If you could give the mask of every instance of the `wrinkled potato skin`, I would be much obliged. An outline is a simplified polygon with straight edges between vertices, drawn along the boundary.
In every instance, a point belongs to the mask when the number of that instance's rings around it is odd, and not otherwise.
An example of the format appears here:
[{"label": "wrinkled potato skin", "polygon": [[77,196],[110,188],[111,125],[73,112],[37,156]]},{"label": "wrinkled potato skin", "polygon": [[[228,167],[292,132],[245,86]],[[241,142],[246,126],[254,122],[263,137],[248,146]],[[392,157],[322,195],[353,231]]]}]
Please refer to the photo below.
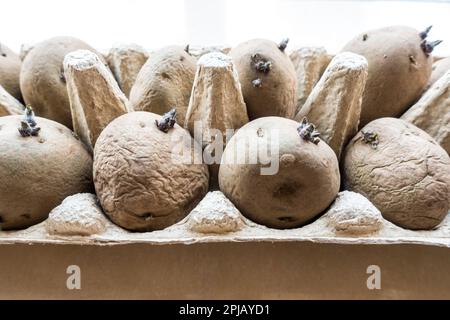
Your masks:
[{"label": "wrinkled potato skin", "polygon": [[206,164],[190,164],[174,163],[171,152],[173,145],[171,141],[173,135],[182,135],[191,143],[183,145],[183,150],[190,154],[193,148],[193,140],[190,136],[188,131],[177,125],[167,133],[160,131],[155,124],[155,120],[161,121],[161,116],[147,112],[133,112],[118,117],[107,126],[97,140],[94,151],[94,184],[101,204],[105,212],[115,223],[124,228],[135,231],[149,231],[163,229],[179,221],[187,215],[190,211],[202,198],[208,190],[209,179],[208,168]]},{"label": "wrinkled potato skin", "polygon": [[196,59],[187,53],[182,47],[176,46],[170,46],[162,49],[151,54],[151,56],[143,66],[137,76],[135,83],[130,92],[130,102],[135,111],[146,111],[162,115],[173,108],[177,108],[177,119],[178,123],[184,123],[196,71]]},{"label": "wrinkled potato skin", "polygon": [[[412,28],[401,26],[393,26],[364,32],[357,36],[346,45],[342,51],[349,51],[364,56],[368,62],[368,76],[362,102],[361,118],[359,127],[361,128],[372,120],[384,117],[398,117],[418,99],[426,88],[431,72],[433,60],[431,54],[427,57],[420,46],[421,40],[418,31]],[[367,35],[366,41],[363,36]]]},{"label": "wrinkled potato skin", "polygon": [[[302,139],[297,132],[298,123],[292,120],[276,117],[264,117],[253,121],[240,128],[229,142],[223,154],[219,172],[219,181],[220,189],[237,207],[248,218],[258,223],[275,228],[292,228],[302,226],[321,213],[333,202],[340,188],[340,175],[336,156],[332,149],[324,142],[320,141],[318,145]],[[244,148],[237,149],[235,154],[242,154],[260,148],[249,148],[249,142],[248,137],[254,137],[259,145],[266,145],[270,148],[270,130],[279,130],[279,171],[274,175],[260,175],[260,164],[236,164],[224,163],[228,152],[242,141],[247,141]],[[251,144],[255,146],[256,142]]]},{"label": "wrinkled potato skin", "polygon": [[344,169],[344,184],[347,189],[363,194],[378,208],[386,219],[402,227],[410,229],[430,229],[438,225],[446,215],[450,208],[450,159],[446,152],[425,132],[404,120],[392,118],[381,118],[366,125],[362,130],[376,132],[379,136],[379,144],[376,150],[362,140],[361,131],[353,138],[347,147],[343,165]]},{"label": "wrinkled potato skin", "polygon": [[68,196],[78,193],[93,192],[92,175],[92,158],[82,143],[74,137],[69,129],[58,123],[47,119],[36,117],[37,126],[41,128],[38,137],[23,137],[19,134],[18,129],[23,116],[6,116],[0,118],[0,218],[1,222],[0,227],[4,230],[25,228],[45,220],[51,210],[57,206]]},{"label": "wrinkled potato skin", "polygon": [[20,89],[20,80],[19,82],[21,66],[22,63],[20,57],[6,46],[0,43],[0,85],[10,94],[18,100],[22,102],[22,95]]},{"label": "wrinkled potato skin", "polygon": [[83,41],[70,37],[55,37],[39,43],[28,53],[23,62],[20,78],[20,85],[25,103],[31,105],[35,111],[37,115],[59,122],[72,129],[72,124],[70,104],[64,76],[63,61],[66,54],[79,49],[84,49],[89,50],[97,54],[102,61],[106,64],[102,55]]},{"label": "wrinkled potato skin", "polygon": [[[295,112],[297,95],[297,79],[294,66],[288,56],[278,48],[277,44],[271,41],[262,39],[255,39],[240,44],[231,50],[230,54],[237,69],[248,114],[250,121],[260,117],[275,116],[292,118]],[[267,74],[256,70],[252,61],[252,55],[257,54],[273,63],[271,69]],[[258,78],[262,80],[262,87],[254,87],[252,81]]]},{"label": "wrinkled potato skin", "polygon": [[450,70],[450,57],[448,57],[443,59],[439,60],[433,64],[432,69],[431,78],[430,76],[429,84],[430,86],[434,83],[446,73],[446,71]]}]

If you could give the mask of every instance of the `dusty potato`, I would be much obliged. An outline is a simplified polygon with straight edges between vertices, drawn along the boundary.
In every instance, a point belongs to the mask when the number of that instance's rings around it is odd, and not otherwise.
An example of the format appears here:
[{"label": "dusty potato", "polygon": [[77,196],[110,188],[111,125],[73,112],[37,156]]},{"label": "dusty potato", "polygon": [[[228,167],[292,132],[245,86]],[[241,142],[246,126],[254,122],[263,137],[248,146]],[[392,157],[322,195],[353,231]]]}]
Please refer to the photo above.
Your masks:
[{"label": "dusty potato", "polygon": [[[177,148],[189,156],[193,153],[194,142],[188,131],[176,124],[172,127],[164,126],[165,122],[161,116],[147,112],[133,112],[121,116],[112,121],[99,136],[94,149],[94,183],[101,204],[105,212],[115,223],[124,228],[135,231],[151,231],[165,228],[177,222],[186,216],[190,211],[202,198],[208,189],[209,177],[207,165],[186,163]],[[185,142],[181,143],[179,138],[183,138]]]},{"label": "dusty potato", "polygon": [[244,99],[247,106],[248,117],[252,120],[260,117],[273,116],[292,118],[295,114],[297,94],[297,79],[294,66],[288,56],[284,53],[285,43],[278,45],[272,41],[261,39],[254,39],[240,44],[231,50],[230,53],[239,75]]},{"label": "dusty potato", "polygon": [[[0,116],[0,228],[4,230],[25,228],[45,220],[52,209],[60,204],[66,197],[77,193],[93,191],[92,176],[92,158],[81,142],[75,138],[69,129],[58,123],[44,118],[36,117],[34,127],[28,125],[23,116]],[[22,120],[25,124],[26,129],[22,130],[23,137],[18,129],[21,125]]]},{"label": "dusty potato", "polygon": [[5,44],[0,43],[0,85],[10,94],[17,100],[22,101],[22,95],[20,89],[20,85],[19,81],[21,66],[22,63],[20,57],[10,49],[4,45]]},{"label": "dusty potato", "polygon": [[363,194],[380,210],[385,218],[402,227],[412,229],[430,229],[436,226],[443,220],[450,208],[450,159],[446,152],[425,132],[404,120],[392,118],[382,118],[373,121],[366,125],[351,141],[347,147],[343,165],[344,184],[347,189]]},{"label": "dusty potato", "polygon": [[308,139],[309,129],[314,127],[304,126],[295,121],[279,117],[263,117],[250,122],[237,131],[228,143],[222,156],[222,160],[219,171],[219,181],[220,189],[236,206],[246,217],[264,225],[275,228],[290,228],[302,226],[324,211],[336,197],[340,186],[340,176],[336,154],[328,145],[313,135]]},{"label": "dusty potato", "polygon": [[[98,53],[92,47],[80,40],[70,37],[55,37],[36,44],[33,49],[26,56],[23,62],[20,78],[20,86],[25,102],[33,107],[37,114],[41,116],[58,122],[63,124],[69,128],[72,128],[72,123],[70,105],[64,74],[63,61],[66,54],[79,49],[85,49]],[[106,64],[101,54],[97,54],[102,60],[102,62]]]},{"label": "dusty potato", "polygon": [[162,115],[173,108],[177,109],[177,119],[179,123],[183,124],[188,106],[195,75],[196,71],[196,59],[189,54],[183,47],[175,46],[168,46],[151,54],[151,58],[143,65],[130,92],[130,102],[135,111],[147,111]]},{"label": "dusty potato", "polygon": [[357,36],[344,46],[343,51],[350,51],[362,55],[367,59],[369,67],[368,76],[362,103],[360,128],[375,119],[383,117],[398,117],[420,97],[427,85],[431,72],[433,60],[431,53],[434,42],[426,42],[426,33],[422,33],[412,28],[403,26],[393,26],[365,32]]},{"label": "dusty potato", "polygon": [[449,70],[450,70],[450,57],[448,57],[437,61],[433,63],[431,76],[429,80],[429,87],[433,84],[440,78]]}]

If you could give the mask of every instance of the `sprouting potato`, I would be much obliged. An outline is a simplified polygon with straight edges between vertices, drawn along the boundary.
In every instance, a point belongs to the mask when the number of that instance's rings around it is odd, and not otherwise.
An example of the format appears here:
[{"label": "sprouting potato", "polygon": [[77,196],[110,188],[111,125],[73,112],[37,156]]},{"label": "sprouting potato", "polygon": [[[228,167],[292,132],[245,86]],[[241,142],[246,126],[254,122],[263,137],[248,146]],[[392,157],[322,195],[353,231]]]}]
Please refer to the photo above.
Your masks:
[{"label": "sprouting potato", "polygon": [[78,193],[93,191],[92,176],[92,157],[83,144],[73,134],[69,129],[58,123],[44,118],[34,117],[32,110],[28,106],[26,116],[15,115],[0,117],[0,229],[4,230],[25,228],[45,220],[51,210],[57,206],[68,196]]},{"label": "sprouting potato", "polygon": [[[94,184],[101,204],[106,214],[118,225],[131,231],[151,231],[165,228],[179,221],[186,216],[203,197],[208,190],[209,180],[208,168],[206,164],[197,164],[183,160],[182,154],[191,155],[194,151],[194,141],[187,130],[175,123],[175,109],[163,116],[148,112],[134,112],[123,115],[112,121],[103,131],[97,140],[94,150]],[[176,152],[177,146],[182,149],[183,153]],[[178,145],[181,137],[184,142]]]},{"label": "sprouting potato", "polygon": [[440,41],[429,42],[426,38],[429,28],[422,32],[406,26],[392,26],[361,33],[345,45],[342,51],[349,51],[364,56],[368,62],[368,75],[361,108],[360,128],[375,119],[383,117],[398,117],[406,111],[422,94],[426,88],[430,77],[433,60],[431,53],[433,49]]},{"label": "sprouting potato", "polygon": [[177,111],[177,121],[182,124],[184,123],[196,71],[196,59],[189,54],[187,48],[176,46],[169,46],[152,53],[150,59],[143,65],[136,78],[136,80],[130,91],[130,102],[134,110],[139,111],[146,111],[162,115],[175,107]]},{"label": "sprouting potato", "polygon": [[249,119],[252,120],[260,117],[273,116],[292,118],[296,110],[297,90],[297,78],[294,66],[289,58],[284,51],[287,45],[287,39],[283,41],[278,45],[274,42],[262,39],[253,39],[240,44],[231,50],[230,54],[238,72],[244,98],[247,108]]},{"label": "sprouting potato", "polygon": [[363,194],[379,209],[385,218],[403,228],[416,229],[431,229],[435,227],[443,220],[450,208],[450,158],[444,149],[426,133],[412,124],[400,119],[392,118],[382,118],[373,121],[366,125],[352,140],[347,147],[343,165],[344,184],[347,189]]},{"label": "sprouting potato", "polygon": [[[318,137],[313,125],[304,119],[301,123],[292,120],[279,117],[263,117],[250,122],[237,131],[228,143],[222,156],[222,160],[219,171],[219,181],[220,189],[236,206],[246,217],[258,223],[275,228],[290,228],[299,227],[309,222],[315,217],[319,215],[330,205],[337,195],[340,185],[340,176],[338,162],[336,155],[330,147]],[[261,150],[267,150],[268,159],[265,159],[265,152]]]}]

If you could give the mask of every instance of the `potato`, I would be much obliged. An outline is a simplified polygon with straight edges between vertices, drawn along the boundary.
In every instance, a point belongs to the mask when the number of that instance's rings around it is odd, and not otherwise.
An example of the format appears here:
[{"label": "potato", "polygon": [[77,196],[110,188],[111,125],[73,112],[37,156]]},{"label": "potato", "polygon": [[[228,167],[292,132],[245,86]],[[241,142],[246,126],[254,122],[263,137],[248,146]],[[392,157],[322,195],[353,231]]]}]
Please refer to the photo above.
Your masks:
[{"label": "potato", "polygon": [[[51,210],[57,206],[68,196],[78,193],[93,191],[92,176],[92,159],[89,153],[81,142],[75,138],[70,130],[59,123],[40,117],[33,118],[28,117],[29,121],[25,121],[23,116],[10,116],[0,117],[0,228],[4,230],[25,228],[45,220]],[[32,126],[32,119],[37,124]],[[23,129],[21,134],[18,128]]]},{"label": "potato", "polygon": [[184,48],[177,46],[168,46],[151,54],[151,58],[145,63],[137,75],[136,80],[130,92],[130,102],[135,111],[147,111],[162,115],[175,107],[177,111],[177,119],[180,124],[184,123],[196,71],[196,59],[189,54]]},{"label": "potato", "polygon": [[[179,149],[190,157],[194,150],[194,143],[188,131],[176,124],[170,129],[170,121],[174,115],[162,117],[153,113],[145,112],[133,112],[121,116],[112,121],[99,136],[94,149],[94,184],[101,204],[105,212],[115,223],[124,228],[135,231],[151,231],[165,228],[179,221],[187,215],[202,198],[208,190],[209,178],[207,165],[201,164],[186,163],[176,150]],[[179,138],[184,139],[184,143],[179,143]],[[202,148],[197,145],[198,150]]]},{"label": "potato", "polygon": [[222,156],[222,160],[219,171],[219,181],[220,189],[236,206],[246,217],[259,223],[274,228],[292,228],[302,226],[324,211],[336,197],[340,186],[340,176],[336,154],[327,144],[317,138],[310,129],[315,129],[307,123],[301,124],[293,120],[277,117],[263,117],[250,122],[237,131],[228,143]]},{"label": "potato", "polygon": [[346,189],[360,193],[367,197],[383,214],[384,218],[402,227],[410,229],[432,229],[443,220],[450,208],[450,159],[446,152],[425,132],[404,120],[392,118],[382,118],[373,121],[366,125],[351,141],[347,147],[343,165],[344,184]]},{"label": "potato", "polygon": [[430,76],[433,59],[430,54],[434,45],[439,42],[427,42],[426,37],[428,29],[421,33],[413,28],[402,26],[392,26],[362,33],[345,45],[342,51],[350,51],[364,56],[368,61],[369,67],[367,81],[363,97],[360,124],[360,128],[375,119],[383,117],[398,117],[419,98],[427,86],[428,80]]},{"label": "potato", "polygon": [[439,60],[432,65],[432,71],[431,76],[429,80],[429,87],[433,84],[446,73],[446,71],[450,70],[450,57],[449,57]]},{"label": "potato", "polygon": [[279,45],[271,41],[262,39],[255,39],[240,44],[231,50],[230,54],[238,72],[244,99],[247,106],[248,115],[250,120],[262,117],[271,116],[276,116],[292,118],[295,114],[297,94],[297,79],[294,66],[289,58],[283,51],[288,42],[283,42]]},{"label": "potato", "polygon": [[33,107],[37,114],[43,117],[59,122],[72,129],[72,123],[70,105],[63,68],[63,61],[66,54],[79,49],[84,49],[96,52],[105,64],[104,58],[91,47],[82,41],[71,37],[55,37],[39,43],[27,54],[23,62],[20,78],[20,86],[25,102]]},{"label": "potato", "polygon": [[17,100],[22,101],[22,95],[20,89],[20,85],[19,81],[21,66],[22,62],[19,56],[7,47],[0,42],[0,85],[10,94]]}]

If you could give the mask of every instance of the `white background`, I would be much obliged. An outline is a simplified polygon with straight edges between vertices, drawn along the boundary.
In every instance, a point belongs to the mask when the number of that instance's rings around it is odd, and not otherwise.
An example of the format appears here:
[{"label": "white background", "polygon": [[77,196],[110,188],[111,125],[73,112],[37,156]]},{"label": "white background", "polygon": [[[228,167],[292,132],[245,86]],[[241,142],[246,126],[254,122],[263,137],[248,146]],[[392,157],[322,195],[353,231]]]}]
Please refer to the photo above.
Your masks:
[{"label": "white background", "polygon": [[202,44],[207,45],[224,44],[233,45],[241,41],[257,37],[267,38],[278,42],[285,37],[291,38],[291,46],[310,45],[323,45],[331,52],[339,51],[344,44],[355,35],[367,29],[396,24],[403,24],[422,29],[430,24],[434,25],[430,38],[445,40],[436,50],[436,55],[450,55],[450,1],[327,1],[271,0],[162,0],[158,1],[140,0],[1,0],[0,41],[17,52],[22,43],[34,43],[56,35],[68,35],[78,37],[99,49],[104,50],[118,42],[134,42],[152,50],[168,44]]}]

